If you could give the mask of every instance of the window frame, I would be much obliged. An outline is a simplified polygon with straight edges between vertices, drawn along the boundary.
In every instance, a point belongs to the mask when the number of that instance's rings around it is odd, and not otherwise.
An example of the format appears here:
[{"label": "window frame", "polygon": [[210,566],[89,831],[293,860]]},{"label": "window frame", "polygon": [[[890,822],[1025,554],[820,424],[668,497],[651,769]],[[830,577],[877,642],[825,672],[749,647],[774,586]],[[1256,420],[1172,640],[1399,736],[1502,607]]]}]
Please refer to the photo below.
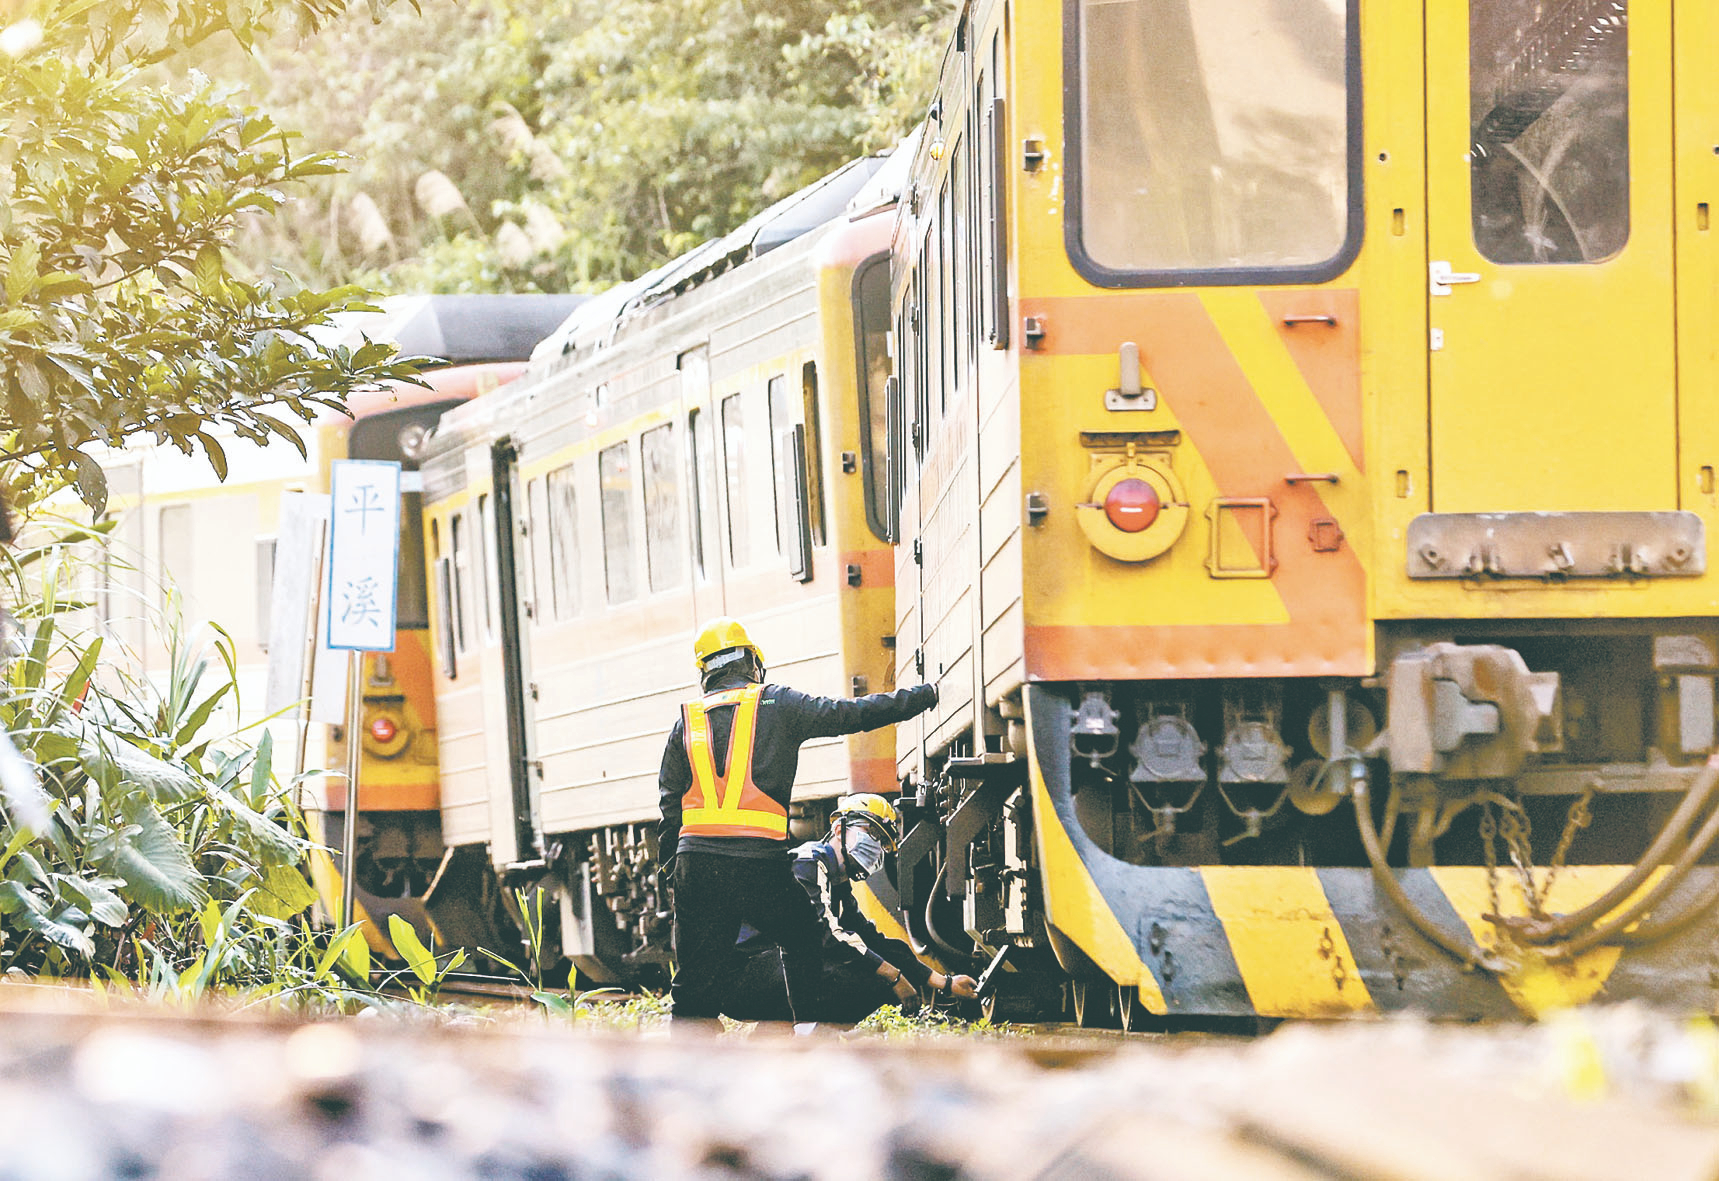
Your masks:
[{"label": "window frame", "polygon": [[[889,543],[893,535],[887,506],[893,494],[889,472],[889,458],[892,447],[888,383],[891,378],[885,378],[884,389],[872,390],[867,360],[867,326],[863,290],[866,281],[877,269],[882,268],[884,279],[884,331],[886,335],[897,330],[893,310],[888,304],[891,253],[886,249],[870,255],[854,268],[849,302],[854,310],[853,320],[862,490],[868,527],[878,540]],[[872,429],[874,398],[882,403],[884,411],[882,478],[883,488],[879,488],[874,466],[877,460]],[[890,377],[897,377],[892,357]]]},{"label": "window frame", "polygon": [[[597,451],[598,502],[605,577],[605,602],[611,606],[622,606],[645,598],[648,594],[648,582],[639,578],[638,550],[642,548],[643,540],[636,526],[641,523],[634,511],[641,508],[641,496],[634,436],[629,436]],[[612,495],[604,482],[603,464],[605,457],[621,453],[627,466],[624,494]],[[625,534],[617,540],[625,543],[618,546],[611,527],[612,522]],[[626,578],[625,594],[617,594],[617,577]],[[611,507],[623,507],[623,517],[611,518]]]},{"label": "window frame", "polygon": [[[736,390],[716,399],[717,419],[716,423],[721,459],[721,473],[725,491],[722,533],[726,534],[725,552],[729,569],[743,570],[753,564],[752,525],[745,515],[752,496],[747,484],[750,476],[746,444],[745,390]],[[732,403],[740,419],[732,429],[727,411]],[[736,528],[737,517],[741,527]]]},{"label": "window frame", "polygon": [[1359,0],[1345,0],[1345,42],[1347,217],[1343,242],[1331,258],[1312,264],[1191,269],[1118,269],[1101,264],[1087,253],[1083,241],[1084,176],[1081,161],[1081,0],[1064,0],[1063,84],[1064,118],[1064,178],[1068,189],[1064,205],[1064,247],[1071,264],[1082,277],[1097,286],[1107,288],[1272,285],[1323,283],[1346,272],[1360,253],[1364,229],[1363,156],[1364,149]]},{"label": "window frame", "polygon": [[[639,458],[640,488],[643,500],[643,540],[645,555],[647,593],[657,595],[686,587],[691,563],[682,529],[681,515],[685,500],[679,480],[685,458],[676,421],[671,419],[644,429],[639,436]],[[668,450],[667,461],[654,479],[648,453],[659,439]],[[668,532],[660,533],[665,520],[661,512],[653,513],[653,504],[660,510],[665,504],[672,515],[667,518]],[[659,579],[659,558],[673,565]],[[667,496],[658,485],[665,475],[668,481]]]}]

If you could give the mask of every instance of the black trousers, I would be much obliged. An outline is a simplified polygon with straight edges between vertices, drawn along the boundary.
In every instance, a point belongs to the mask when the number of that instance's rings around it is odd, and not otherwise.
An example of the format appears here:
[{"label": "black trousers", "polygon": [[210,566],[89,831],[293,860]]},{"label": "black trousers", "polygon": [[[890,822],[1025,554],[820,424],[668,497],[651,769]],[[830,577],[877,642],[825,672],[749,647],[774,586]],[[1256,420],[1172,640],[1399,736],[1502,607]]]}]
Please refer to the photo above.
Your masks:
[{"label": "black trousers", "polygon": [[675,870],[674,927],[677,967],[671,987],[675,1019],[715,1019],[746,958],[736,946],[743,924],[749,924],[783,949],[782,965],[791,1013],[814,1010],[821,961],[819,920],[810,899],[793,875],[788,857],[757,859],[687,851],[677,854]]},{"label": "black trousers", "polygon": [[[815,1008],[808,1014],[802,1005],[793,1010],[799,1019],[846,1024],[859,1023],[885,1005],[899,1003],[891,986],[880,978],[871,963],[857,964],[845,961],[826,961],[821,967]],[[791,1012],[788,1001],[783,958],[779,949],[773,947],[744,956],[744,962],[724,1003],[723,1012],[738,1020],[788,1020]]]}]

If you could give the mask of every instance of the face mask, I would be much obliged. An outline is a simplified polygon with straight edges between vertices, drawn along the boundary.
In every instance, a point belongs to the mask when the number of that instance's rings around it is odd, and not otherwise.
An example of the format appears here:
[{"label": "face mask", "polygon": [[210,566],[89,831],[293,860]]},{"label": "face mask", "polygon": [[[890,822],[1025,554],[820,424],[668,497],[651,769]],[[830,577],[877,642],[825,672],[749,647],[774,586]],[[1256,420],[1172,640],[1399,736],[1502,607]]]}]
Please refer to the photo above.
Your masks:
[{"label": "face mask", "polygon": [[880,842],[874,837],[862,830],[848,830],[844,836],[844,846],[847,858],[851,866],[859,871],[859,876],[869,877],[882,866],[884,859],[884,850]]}]

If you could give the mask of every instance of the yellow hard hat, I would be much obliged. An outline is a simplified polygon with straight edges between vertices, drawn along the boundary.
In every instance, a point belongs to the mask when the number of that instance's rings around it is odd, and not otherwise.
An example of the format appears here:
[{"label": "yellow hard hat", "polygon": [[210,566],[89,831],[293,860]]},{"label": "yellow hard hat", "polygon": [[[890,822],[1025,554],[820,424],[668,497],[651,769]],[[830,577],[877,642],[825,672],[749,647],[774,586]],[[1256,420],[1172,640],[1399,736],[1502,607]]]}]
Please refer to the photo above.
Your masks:
[{"label": "yellow hard hat", "polygon": [[733,618],[723,617],[709,622],[701,629],[694,641],[695,659],[700,671],[709,671],[712,658],[722,653],[738,649],[750,652],[761,667],[764,663],[762,653],[752,641],[743,625]]},{"label": "yellow hard hat", "polygon": [[854,793],[837,800],[833,817],[837,822],[858,821],[872,830],[882,842],[887,850],[894,851],[899,843],[899,815],[895,806],[885,797],[872,793]]}]

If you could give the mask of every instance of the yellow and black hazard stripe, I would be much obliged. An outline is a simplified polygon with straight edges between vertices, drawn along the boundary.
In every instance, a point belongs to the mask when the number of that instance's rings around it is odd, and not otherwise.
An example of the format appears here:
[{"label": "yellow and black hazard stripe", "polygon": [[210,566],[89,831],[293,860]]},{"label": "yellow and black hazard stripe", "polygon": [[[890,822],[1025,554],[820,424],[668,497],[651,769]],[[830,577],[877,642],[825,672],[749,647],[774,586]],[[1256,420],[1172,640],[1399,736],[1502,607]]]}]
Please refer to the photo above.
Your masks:
[{"label": "yellow and black hazard stripe", "polygon": [[[1463,866],[1393,871],[1406,896],[1446,932],[1509,963],[1507,972],[1472,971],[1419,935],[1395,909],[1365,867],[1228,866],[1146,867],[1124,862],[1100,850],[1078,823],[1069,779],[1070,704],[1052,690],[1029,685],[1027,695],[1035,831],[1047,921],[1097,967],[1121,985],[1136,985],[1148,1012],[1206,1016],[1337,1017],[1366,1012],[1420,1011],[1451,1017],[1484,1018],[1531,1015],[1596,1000],[1638,999],[1688,1009],[1691,996],[1719,999],[1709,980],[1719,942],[1719,914],[1704,917],[1673,937],[1643,947],[1600,947],[1561,963],[1527,950],[1497,946],[1487,870]],[[1561,872],[1549,906],[1569,912],[1601,894],[1628,872],[1628,866],[1571,866]],[[1699,894],[1719,875],[1719,868],[1702,868],[1665,903],[1668,914]],[[1507,881],[1501,900],[1515,902],[1515,888]]]}]

